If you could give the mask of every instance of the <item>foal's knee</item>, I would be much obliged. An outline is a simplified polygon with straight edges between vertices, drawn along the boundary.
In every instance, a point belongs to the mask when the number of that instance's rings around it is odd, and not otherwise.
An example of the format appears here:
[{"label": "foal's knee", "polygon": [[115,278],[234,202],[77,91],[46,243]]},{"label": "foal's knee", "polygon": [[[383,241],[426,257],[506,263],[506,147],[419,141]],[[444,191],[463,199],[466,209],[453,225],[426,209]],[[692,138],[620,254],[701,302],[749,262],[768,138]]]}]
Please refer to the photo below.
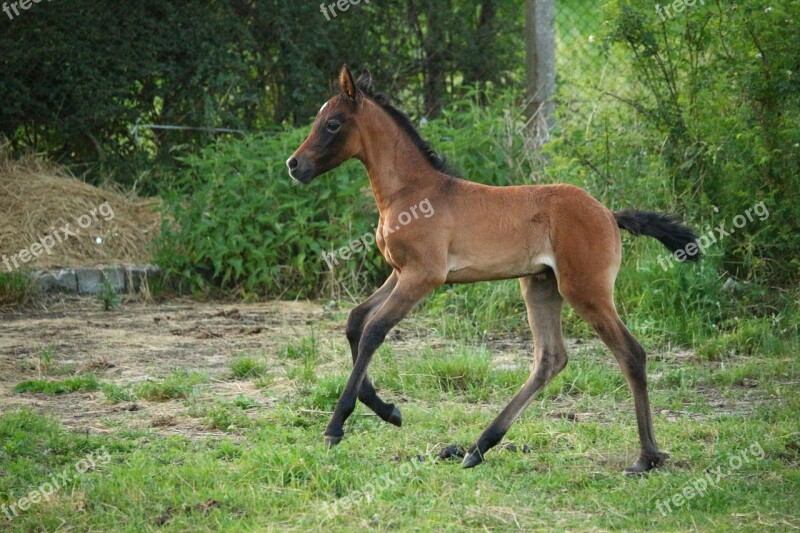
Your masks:
[{"label": "foal's knee", "polygon": [[568,358],[566,350],[563,346],[552,353],[553,375],[550,377],[553,377],[562,371],[566,366],[568,362]]},{"label": "foal's knee", "polygon": [[347,319],[345,331],[346,337],[350,343],[358,342],[362,334],[365,318],[365,312],[358,306],[351,310]]},{"label": "foal's knee", "polygon": [[629,376],[637,380],[646,380],[646,353],[644,349],[639,343],[629,332],[625,331],[625,348],[617,357],[620,364]]},{"label": "foal's knee", "polygon": [[532,370],[540,375],[539,377],[548,381],[560,373],[566,366],[568,362],[568,358],[566,350],[563,346],[557,347],[550,347],[537,351]]},{"label": "foal's knee", "polygon": [[378,321],[372,320],[365,324],[360,333],[359,347],[361,348],[379,345],[384,341],[392,326],[389,322],[380,320]]}]

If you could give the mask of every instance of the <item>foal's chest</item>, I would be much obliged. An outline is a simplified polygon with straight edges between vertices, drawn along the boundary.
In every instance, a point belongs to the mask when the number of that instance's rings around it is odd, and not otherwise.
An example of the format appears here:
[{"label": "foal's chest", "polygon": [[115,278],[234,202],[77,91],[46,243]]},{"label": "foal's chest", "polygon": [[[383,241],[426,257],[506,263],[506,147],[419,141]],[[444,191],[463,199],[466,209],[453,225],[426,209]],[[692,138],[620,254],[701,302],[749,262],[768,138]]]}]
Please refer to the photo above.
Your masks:
[{"label": "foal's chest", "polygon": [[382,221],[381,220],[376,231],[376,241],[379,251],[386,261],[393,269],[397,269],[398,265],[393,261],[390,248],[387,244],[383,230]]}]

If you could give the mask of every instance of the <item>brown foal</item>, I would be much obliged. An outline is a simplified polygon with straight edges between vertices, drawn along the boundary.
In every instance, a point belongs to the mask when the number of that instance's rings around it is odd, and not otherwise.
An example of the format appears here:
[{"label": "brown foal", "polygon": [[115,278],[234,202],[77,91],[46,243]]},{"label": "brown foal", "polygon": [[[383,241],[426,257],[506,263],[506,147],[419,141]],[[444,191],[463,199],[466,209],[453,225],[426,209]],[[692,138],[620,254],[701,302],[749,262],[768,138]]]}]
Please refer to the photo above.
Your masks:
[{"label": "brown foal", "polygon": [[[354,367],[324,435],[329,446],[339,443],[344,435],[343,426],[358,399],[384,420],[398,426],[403,424],[399,410],[379,397],[366,372],[372,357],[391,329],[422,299],[444,283],[467,283],[514,278],[519,279],[534,340],[534,357],[531,375],[510,403],[479,437],[462,462],[464,467],[480,465],[486,452],[497,444],[542,388],[567,365],[567,355],[561,332],[561,308],[565,299],[592,326],[617,359],[632,391],[641,446],[639,458],[627,471],[644,472],[663,463],[667,454],[660,453],[654,436],[648,396],[645,352],[618,316],[612,295],[621,260],[620,229],[657,238],[674,252],[696,239],[692,231],[667,214],[638,211],[613,213],[582,189],[569,185],[546,185],[491,187],[446,175],[441,160],[418,135],[408,118],[390,105],[384,95],[373,93],[368,71],[356,81],[345,66],[339,78],[341,92],[322,106],[307,139],[287,162],[291,177],[304,184],[354,157],[360,160],[366,168],[380,215],[377,237],[380,252],[393,270],[384,285],[350,313],[346,327]],[[436,215],[408,222],[408,210],[427,198]]]}]

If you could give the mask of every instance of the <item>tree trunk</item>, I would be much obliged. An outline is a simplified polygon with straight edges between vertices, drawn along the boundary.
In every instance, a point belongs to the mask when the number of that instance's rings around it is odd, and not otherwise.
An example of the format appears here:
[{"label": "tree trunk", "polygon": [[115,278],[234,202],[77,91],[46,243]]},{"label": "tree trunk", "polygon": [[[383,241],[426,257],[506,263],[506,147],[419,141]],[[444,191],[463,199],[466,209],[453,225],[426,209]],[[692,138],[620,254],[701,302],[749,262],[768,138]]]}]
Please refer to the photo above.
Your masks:
[{"label": "tree trunk", "polygon": [[429,0],[425,2],[426,8],[427,30],[422,37],[424,60],[424,101],[425,115],[430,118],[434,118],[439,115],[442,107],[442,98],[446,90],[445,85],[445,52],[447,45],[447,38],[444,26],[447,22],[449,10],[442,9],[450,2]]},{"label": "tree trunk", "polygon": [[553,125],[553,112],[554,106],[553,97],[555,90],[555,57],[554,0],[526,0],[526,79],[528,103],[527,113],[537,148],[547,141]]},{"label": "tree trunk", "polygon": [[467,60],[465,66],[464,81],[466,85],[480,84],[482,89],[484,83],[494,76],[495,70],[486,60],[487,54],[493,50],[496,36],[494,25],[497,13],[497,0],[481,0],[480,9],[469,56],[464,58]]}]

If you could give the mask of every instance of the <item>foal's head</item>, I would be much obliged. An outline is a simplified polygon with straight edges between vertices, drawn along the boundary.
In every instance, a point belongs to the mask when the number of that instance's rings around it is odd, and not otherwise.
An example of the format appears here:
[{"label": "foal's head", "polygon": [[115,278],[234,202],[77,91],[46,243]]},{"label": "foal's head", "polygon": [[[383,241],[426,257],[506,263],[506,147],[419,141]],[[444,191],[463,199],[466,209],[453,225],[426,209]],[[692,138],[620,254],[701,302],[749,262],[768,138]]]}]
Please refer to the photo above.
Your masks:
[{"label": "foal's head", "polygon": [[427,164],[435,171],[447,171],[445,163],[419,134],[408,117],[390,104],[387,96],[373,92],[371,75],[366,70],[356,81],[346,66],[342,69],[339,79],[340,93],[324,104],[318,113],[309,136],[287,162],[290,176],[297,181],[307,184],[320,175],[338,166],[350,158],[356,157],[367,163],[364,142],[384,143],[386,148],[397,145],[389,124],[394,124],[399,131],[398,135],[404,135],[410,144],[418,150]]},{"label": "foal's head", "polygon": [[338,166],[349,159],[358,156],[362,150],[362,140],[355,118],[371,84],[371,75],[366,70],[356,81],[349,69],[345,66],[342,70],[339,78],[340,94],[332,98],[322,106],[313,124],[311,133],[305,141],[287,161],[290,176],[297,181],[307,184],[320,175]]}]

